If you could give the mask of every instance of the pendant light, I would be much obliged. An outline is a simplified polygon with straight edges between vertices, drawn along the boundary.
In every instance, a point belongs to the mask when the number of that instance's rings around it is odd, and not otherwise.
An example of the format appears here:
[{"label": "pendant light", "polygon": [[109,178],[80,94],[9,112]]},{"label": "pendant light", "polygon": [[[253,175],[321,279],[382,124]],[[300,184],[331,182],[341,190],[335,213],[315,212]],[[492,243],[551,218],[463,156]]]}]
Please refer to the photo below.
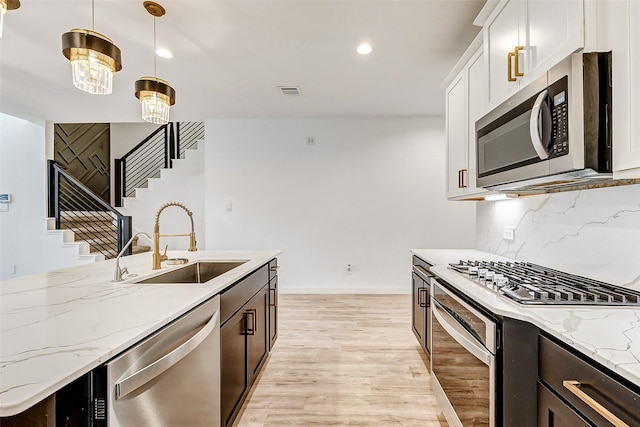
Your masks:
[{"label": "pendant light", "polygon": [[165,81],[157,77],[156,44],[156,17],[162,17],[165,13],[165,9],[160,5],[151,1],[145,1],[143,4],[146,10],[153,16],[154,27],[154,77],[145,76],[135,82],[135,96],[140,100],[142,111],[142,117],[145,121],[156,124],[167,124],[169,121],[169,107],[175,104],[175,90]]},{"label": "pendant light", "polygon": [[14,10],[20,7],[20,0],[0,0],[0,38],[2,37],[4,18],[5,13],[9,10]]},{"label": "pendant light", "polygon": [[62,54],[71,61],[73,82],[77,88],[92,94],[111,94],[113,74],[122,69],[121,60],[121,51],[109,38],[93,30],[95,25],[94,0],[92,0],[92,30],[82,29],[74,29],[62,35]]}]

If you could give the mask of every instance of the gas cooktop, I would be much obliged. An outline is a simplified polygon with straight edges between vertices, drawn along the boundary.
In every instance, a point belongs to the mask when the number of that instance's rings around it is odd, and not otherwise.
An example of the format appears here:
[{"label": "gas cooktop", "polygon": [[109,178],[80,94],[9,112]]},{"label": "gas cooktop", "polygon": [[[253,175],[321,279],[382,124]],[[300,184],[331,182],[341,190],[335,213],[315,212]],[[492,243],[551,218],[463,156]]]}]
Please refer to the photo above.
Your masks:
[{"label": "gas cooktop", "polygon": [[552,269],[528,262],[505,262],[466,260],[458,263],[453,263],[448,266],[452,269],[463,274],[502,295],[522,304],[587,305],[631,305],[640,306],[640,292],[614,285]]}]

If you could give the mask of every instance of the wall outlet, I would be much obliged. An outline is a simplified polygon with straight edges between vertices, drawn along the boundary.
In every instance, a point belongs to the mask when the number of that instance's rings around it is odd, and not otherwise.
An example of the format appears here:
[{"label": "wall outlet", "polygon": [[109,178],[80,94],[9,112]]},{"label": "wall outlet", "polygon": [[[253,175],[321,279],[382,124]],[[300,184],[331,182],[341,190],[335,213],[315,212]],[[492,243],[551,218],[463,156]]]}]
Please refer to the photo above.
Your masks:
[{"label": "wall outlet", "polygon": [[314,145],[316,144],[316,140],[314,136],[308,136],[306,139],[306,144],[309,145]]},{"label": "wall outlet", "polygon": [[346,266],[345,271],[347,275],[353,274],[353,265],[350,263],[349,262]]},{"label": "wall outlet", "polygon": [[511,227],[507,227],[505,226],[503,230],[503,239],[511,241],[514,240],[515,236],[515,228]]}]

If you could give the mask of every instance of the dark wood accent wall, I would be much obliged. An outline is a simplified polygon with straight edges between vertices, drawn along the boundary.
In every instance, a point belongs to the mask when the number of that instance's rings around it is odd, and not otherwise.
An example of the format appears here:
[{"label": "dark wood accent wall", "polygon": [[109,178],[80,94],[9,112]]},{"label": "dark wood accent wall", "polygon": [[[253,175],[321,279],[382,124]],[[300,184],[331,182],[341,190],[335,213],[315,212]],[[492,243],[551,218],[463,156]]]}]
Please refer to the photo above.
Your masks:
[{"label": "dark wood accent wall", "polygon": [[54,160],[64,167],[68,173],[77,179],[105,201],[110,204],[110,125],[106,123],[80,123],[78,124],[55,124],[54,147]]}]

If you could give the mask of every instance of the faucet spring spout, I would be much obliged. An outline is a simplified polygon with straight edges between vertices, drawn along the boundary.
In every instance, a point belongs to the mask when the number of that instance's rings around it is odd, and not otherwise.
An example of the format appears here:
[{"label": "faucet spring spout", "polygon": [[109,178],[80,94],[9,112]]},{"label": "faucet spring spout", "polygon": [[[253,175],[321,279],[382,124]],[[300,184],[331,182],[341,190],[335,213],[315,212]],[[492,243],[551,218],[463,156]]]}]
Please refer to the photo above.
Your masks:
[{"label": "faucet spring spout", "polygon": [[153,265],[154,270],[160,269],[161,265],[161,262],[167,260],[166,249],[164,254],[160,254],[159,245],[159,240],[162,235],[160,232],[160,215],[167,207],[174,206],[182,208],[188,214],[191,224],[191,232],[185,236],[190,236],[190,245],[188,250],[191,252],[197,251],[196,242],[195,231],[192,211],[187,208],[184,204],[177,202],[168,202],[161,206],[155,216],[154,233],[154,242]]}]

